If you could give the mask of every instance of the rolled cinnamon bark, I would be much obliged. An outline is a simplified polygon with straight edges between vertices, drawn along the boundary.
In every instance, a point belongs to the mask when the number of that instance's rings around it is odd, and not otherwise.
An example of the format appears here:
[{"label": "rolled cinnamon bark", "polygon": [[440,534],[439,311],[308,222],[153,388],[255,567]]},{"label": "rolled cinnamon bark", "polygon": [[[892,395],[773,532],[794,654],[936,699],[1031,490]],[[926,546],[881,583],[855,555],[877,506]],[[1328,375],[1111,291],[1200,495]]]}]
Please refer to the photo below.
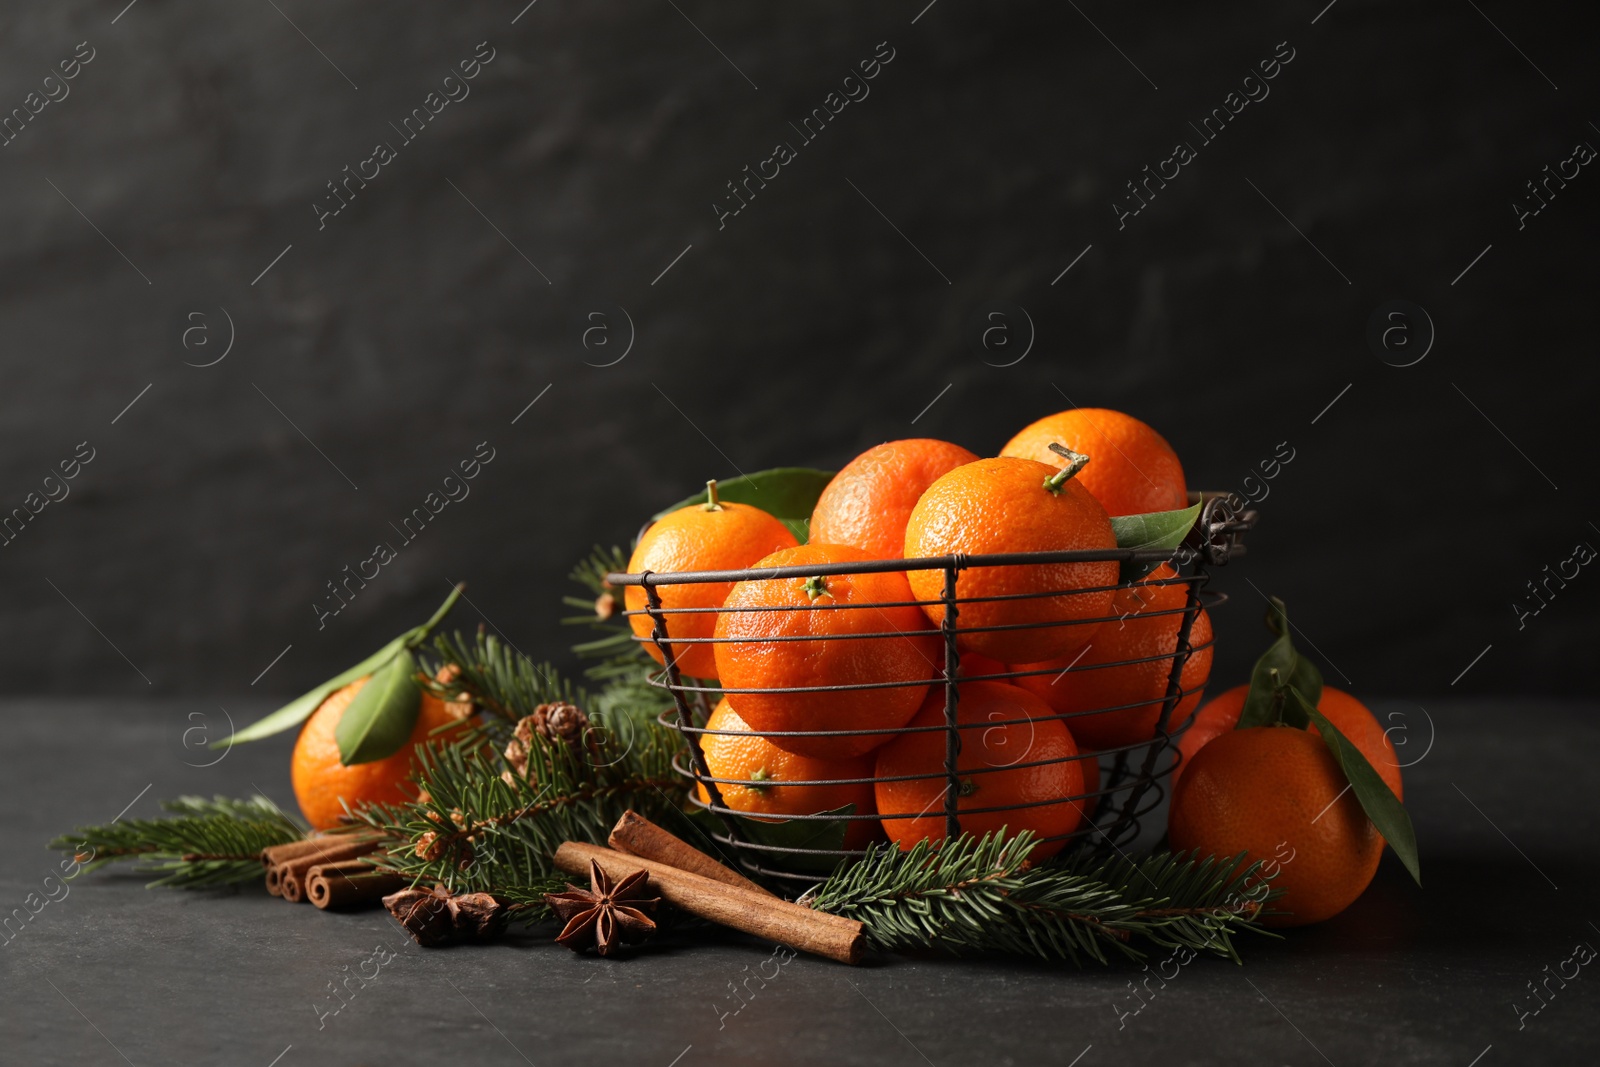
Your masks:
[{"label": "rolled cinnamon bark", "polygon": [[319,909],[338,909],[380,905],[383,897],[407,886],[410,880],[395,872],[380,869],[361,859],[331,864],[322,864],[310,869],[305,880],[306,897]]},{"label": "rolled cinnamon bark", "polygon": [[652,860],[731,885],[766,895],[772,895],[764,888],[635,812],[631,810],[624,813],[608,837],[611,848],[631,855]]},{"label": "rolled cinnamon bark", "polygon": [[379,846],[378,838],[369,836],[356,838],[339,835],[328,835],[319,848],[272,864],[268,869],[267,878],[270,893],[275,880],[280,896],[291,902],[300,902],[306,899],[305,880],[311,868],[321,865],[338,863],[356,859],[363,855],[376,851]]},{"label": "rolled cinnamon bark", "polygon": [[590,860],[597,862],[610,878],[617,881],[638,870],[648,871],[652,887],[664,899],[687,912],[731,928],[848,964],[857,964],[865,947],[865,932],[862,923],[796,905],[768,893],[749,890],[645,858],[586,843],[569,841],[559,846],[553,864],[569,874],[588,874]]},{"label": "rolled cinnamon bark", "polygon": [[317,833],[299,840],[269,847],[262,850],[261,859],[264,866],[269,867],[275,864],[324,850],[331,844],[347,843],[351,841],[374,839],[379,835],[369,832],[357,833]]}]

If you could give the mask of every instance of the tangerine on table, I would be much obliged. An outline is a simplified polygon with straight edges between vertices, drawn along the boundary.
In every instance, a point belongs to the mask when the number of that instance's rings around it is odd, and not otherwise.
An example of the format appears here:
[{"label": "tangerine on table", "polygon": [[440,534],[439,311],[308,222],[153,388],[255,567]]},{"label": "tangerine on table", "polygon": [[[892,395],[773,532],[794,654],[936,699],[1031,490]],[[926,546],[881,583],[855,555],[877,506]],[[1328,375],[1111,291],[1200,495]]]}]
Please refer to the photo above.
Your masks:
[{"label": "tangerine on table", "polygon": [[[708,483],[708,503],[685,506],[655,521],[642,536],[629,561],[628,572],[673,572],[745,569],[772,552],[796,545],[795,535],[776,518],[754,506],[718,500],[714,481]],[[691,643],[712,637],[716,619],[715,611],[703,610],[693,613],[664,615],[668,639],[680,639],[672,646],[680,673],[699,678],[716,677],[715,656],[709,643]],[[714,609],[720,607],[734,584],[730,582],[661,585],[658,589],[663,609]],[[649,597],[641,586],[627,586],[624,595],[632,632],[645,639],[643,648],[660,664],[665,658],[652,640],[654,621],[645,611]]]},{"label": "tangerine on table", "polygon": [[921,494],[938,478],[954,468],[978,460],[978,456],[960,445],[934,439],[907,439],[883,443],[860,454],[837,473],[820,495],[810,520],[810,539],[815,542],[854,545],[878,559],[901,558],[907,521]]},{"label": "tangerine on table", "polygon": [[[713,779],[737,779],[749,784],[717,783],[725,806],[765,821],[778,821],[786,817],[815,814],[854,805],[856,815],[874,815],[873,761],[869,755],[840,760],[826,760],[789,753],[753,731],[724,697],[718,702],[705,727],[709,732],[702,736],[701,747]],[[873,820],[852,820],[846,824],[844,848],[861,848],[878,835],[878,823]],[[696,787],[702,801],[709,803],[709,794],[703,784]],[[839,783],[838,778],[859,780]]]},{"label": "tangerine on table", "polygon": [[[1015,686],[989,682],[969,682],[959,687],[957,722],[962,744],[957,763],[961,784],[958,821],[962,831],[978,835],[1006,828],[1014,834],[1026,828],[1042,838],[1064,836],[1077,828],[1092,800],[1069,801],[1065,798],[1085,793],[1085,762],[1070,732],[1040,699]],[[904,851],[924,839],[940,840],[946,836],[944,804],[948,782],[945,774],[946,730],[903,733],[877,752],[875,794],[879,815],[913,815],[914,818],[883,818],[884,832]],[[909,724],[913,728],[945,725],[945,694],[935,690]],[[1039,860],[1061,850],[1064,840],[1042,841],[1031,854]]]},{"label": "tangerine on table", "polygon": [[[1396,748],[1379,721],[1367,707],[1351,695],[1335,688],[1324,686],[1317,708],[1361,752],[1398,799],[1404,800],[1401,769]],[[1225,691],[1206,703],[1198,712],[1193,723],[1177,742],[1181,760],[1173,770],[1171,781],[1174,790],[1187,767],[1202,748],[1217,737],[1234,729],[1242,712],[1249,689],[1249,685],[1241,685]],[[1318,734],[1314,724],[1310,731]]]},{"label": "tangerine on table", "polygon": [[[855,734],[835,737],[771,736],[773,732],[898,729],[916,713],[931,680],[942,668],[939,643],[913,599],[903,572],[883,572],[740,581],[733,587],[715,624],[717,676],[739,716],[779,747],[799,755],[835,759],[859,756],[889,739],[887,734]],[[775,552],[754,564],[758,567],[789,567],[870,560],[867,552],[850,546],[809,544]],[[738,692],[806,687],[883,684],[888,687],[816,692]]]},{"label": "tangerine on table", "polygon": [[470,713],[470,703],[446,703],[424,690],[415,727],[408,742],[392,755],[376,761],[346,766],[342,764],[335,732],[341,717],[355,696],[371,678],[362,677],[330,694],[306,722],[299,735],[292,754],[292,785],[299,807],[313,830],[325,830],[341,822],[347,802],[352,808],[367,803],[397,804],[414,800],[416,792],[408,787],[413,755],[419,746],[431,741],[449,740],[457,731],[445,731],[436,737],[435,729],[463,721]]},{"label": "tangerine on table", "polygon": [[[1105,510],[1074,476],[1087,459],[1080,456],[1077,466],[1067,471],[1028,459],[990,458],[967,464],[940,477],[920,498],[906,526],[905,558],[966,554],[1116,548],[1116,540]],[[1108,616],[1119,568],[1115,561],[975,567],[960,571],[957,581],[958,598],[1002,597],[1060,591],[1057,595],[975,601],[959,605],[957,620],[958,648],[1010,663],[1046,660],[1071,654],[1088,641],[1099,624],[1083,621]],[[943,593],[944,571],[912,571],[907,577],[918,600],[937,600]],[[935,603],[922,608],[936,625],[944,619],[944,605]],[[973,627],[1019,626],[1063,622],[1071,624],[970,632]]]},{"label": "tangerine on table", "polygon": [[[1056,712],[1073,715],[1068,724],[1081,743],[1102,751],[1153,739],[1165,698],[1188,592],[1186,583],[1164,584],[1177,573],[1165,564],[1141,583],[1115,591],[1111,613],[1120,617],[1099,627],[1088,646],[1072,659],[1014,666],[1019,670],[1051,669],[1054,673],[1024,676],[1016,682],[1046,701]],[[1188,636],[1192,651],[1181,672],[1182,697],[1168,718],[1168,731],[1178,730],[1198,703],[1211,668],[1213,630],[1208,614],[1199,608]]]},{"label": "tangerine on table", "polygon": [[1278,873],[1269,884],[1286,892],[1269,906],[1285,914],[1262,916],[1266,926],[1296,926],[1322,921],[1344,910],[1360,896],[1376,873],[1384,843],[1322,739],[1304,730],[1280,725],[1229,731],[1202,747],[1174,791],[1168,832],[1173,849],[1226,859],[1246,852],[1249,861],[1278,864]]},{"label": "tangerine on table", "polygon": [[1101,408],[1075,408],[1039,419],[1022,430],[1003,447],[999,455],[1032,459],[1059,467],[1062,460],[1048,449],[1050,444],[1059,442],[1072,450],[1093,455],[1096,461],[1077,478],[1113,516],[1182,509],[1188,506],[1186,484],[1180,460],[1166,440],[1146,423],[1122,412]]}]

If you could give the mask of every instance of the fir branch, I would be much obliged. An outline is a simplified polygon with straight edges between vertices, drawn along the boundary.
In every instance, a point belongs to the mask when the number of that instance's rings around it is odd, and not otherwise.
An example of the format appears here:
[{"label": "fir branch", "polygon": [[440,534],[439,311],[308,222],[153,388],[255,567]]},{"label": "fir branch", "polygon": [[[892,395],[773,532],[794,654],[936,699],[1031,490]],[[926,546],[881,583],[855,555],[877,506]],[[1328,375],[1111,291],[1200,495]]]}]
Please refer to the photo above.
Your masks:
[{"label": "fir branch", "polygon": [[207,888],[250,880],[263,876],[260,854],[264,848],[302,838],[306,831],[263,795],[243,800],[186,796],[161,803],[176,818],[120,821],[102,826],[84,827],[54,840],[46,847],[72,852],[82,863],[81,871],[89,871],[113,862],[133,860],[136,873],[161,875],[149,887]]},{"label": "fir branch", "polygon": [[573,646],[573,652],[583,659],[595,660],[583,674],[598,686],[591,711],[607,717],[654,717],[673,706],[671,694],[653,678],[661,670],[634,635],[628,619],[622,615],[625,599],[621,590],[614,589],[604,579],[608,573],[626,571],[629,557],[620,547],[603,548],[597,544],[588,556],[576,564],[569,577],[590,592],[591,600],[565,596],[562,601],[573,608],[589,608],[587,615],[564,617],[563,623],[586,626],[601,636]]},{"label": "fir branch", "polygon": [[557,848],[569,839],[603,844],[622,813],[631,809],[663,823],[681,817],[684,784],[670,768],[677,737],[654,723],[630,735],[626,744],[615,734],[596,737],[582,749],[534,735],[529,743],[526,774],[520,773],[499,753],[483,742],[430,749],[416,777],[423,793],[416,804],[367,806],[356,815],[395,841],[380,864],[420,883],[442,883],[456,893],[482,891],[531,906],[518,913],[525,920],[545,917],[542,895],[565,883],[550,862]]},{"label": "fir branch", "polygon": [[[512,725],[542,704],[561,701],[584,706],[590,700],[586,693],[558,674],[549,663],[537,663],[481,627],[470,642],[459,633],[435,635],[432,654],[422,652],[422,671],[429,676],[427,687],[444,700],[470,699],[479,710]],[[441,682],[441,669],[454,665],[459,670],[445,671]]]},{"label": "fir branch", "polygon": [[1139,861],[1101,861],[1090,857],[1033,866],[1026,861],[1035,839],[1026,833],[1010,838],[989,834],[978,840],[968,835],[942,843],[924,841],[905,853],[881,847],[857,864],[843,868],[805,896],[810,907],[863,921],[875,946],[890,951],[938,949],[954,953],[1003,952],[1082,962],[1086,958],[1108,963],[1108,949],[1137,960],[1145,954],[1134,943],[1137,937],[1162,946],[1184,946],[1238,959],[1232,935],[1250,928],[1264,896],[1258,864],[1245,865],[1242,857],[1222,862],[1161,854]]}]

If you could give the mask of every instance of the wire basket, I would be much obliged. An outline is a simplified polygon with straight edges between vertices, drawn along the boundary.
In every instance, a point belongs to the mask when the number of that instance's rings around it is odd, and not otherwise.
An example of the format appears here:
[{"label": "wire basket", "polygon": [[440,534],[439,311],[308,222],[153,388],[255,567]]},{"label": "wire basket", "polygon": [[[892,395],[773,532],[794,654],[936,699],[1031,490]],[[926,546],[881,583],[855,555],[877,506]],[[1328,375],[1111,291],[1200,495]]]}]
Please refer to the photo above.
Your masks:
[{"label": "wire basket", "polygon": [[[1139,834],[1142,818],[1158,807],[1177,758],[1160,759],[1188,722],[1171,723],[1174,709],[1203,686],[1185,690],[1182,671],[1191,656],[1215,643],[1191,644],[1191,629],[1200,611],[1225,603],[1226,594],[1207,589],[1208,570],[1244,553],[1241,535],[1255,524],[1257,512],[1242,509],[1230,494],[1192,493],[1189,501],[1202,504],[1200,515],[1181,548],[1084,550],[856,561],[726,571],[611,573],[605,578],[613,587],[642,586],[648,606],[625,615],[649,615],[653,633],[635,640],[654,643],[666,665],[651,681],[672,694],[674,706],[659,721],[678,730],[686,744],[674,761],[675,770],[691,781],[691,802],[719,817],[721,829],[711,835],[751,875],[783,881],[815,883],[817,872],[866,854],[863,848],[820,849],[756,840],[748,814],[725,804],[721,787],[765,785],[753,780],[713,776],[708,767],[700,738],[716,732],[706,727],[715,695],[764,692],[698,683],[680,676],[673,645],[737,641],[741,638],[669,638],[665,618],[677,612],[838,610],[843,605],[817,604],[780,608],[664,608],[658,589],[679,584],[762,581],[901,571],[943,571],[943,594],[935,600],[911,600],[878,607],[943,604],[943,621],[937,631],[942,648],[942,671],[919,683],[943,689],[945,723],[937,726],[749,733],[771,739],[798,736],[823,738],[862,734],[897,736],[932,731],[946,736],[943,768],[904,779],[943,780],[944,832],[952,838],[960,833],[959,817],[1075,802],[1083,816],[1077,828],[1042,841],[1105,850],[1121,848]],[[975,726],[958,722],[961,684],[978,681],[1014,682],[1022,677],[1057,673],[1057,667],[961,675],[958,635],[974,632],[958,624],[962,605],[1003,598],[957,596],[957,575],[970,568],[1110,561],[1152,569],[1168,562],[1175,573],[1144,585],[1182,585],[1187,590],[1183,606],[1148,613],[1147,617],[1182,613],[1174,652],[1165,655],[1068,666],[1061,675],[1170,660],[1166,689],[1152,738],[1092,752],[1007,766],[1015,769],[1078,760],[1102,761],[1095,790],[1005,805],[960,809],[962,779],[984,770],[957,769],[963,734]],[[857,813],[849,815],[815,814],[782,817],[832,823],[927,817],[920,813]],[[1029,597],[1068,596],[1133,588],[1143,577],[1129,576],[1126,565],[1117,585],[1009,595]],[[1072,729],[1073,719],[1145,707],[1153,701],[1134,702],[1049,715]],[[839,686],[796,686],[770,692],[818,693],[906,686],[899,680]],[[1032,629],[1116,622],[1118,616],[1037,621],[987,629]],[[878,778],[786,782],[795,787],[864,784]],[[802,640],[844,640],[887,636],[859,633],[804,636]],[[986,727],[1005,727],[1034,719],[991,722]]]}]

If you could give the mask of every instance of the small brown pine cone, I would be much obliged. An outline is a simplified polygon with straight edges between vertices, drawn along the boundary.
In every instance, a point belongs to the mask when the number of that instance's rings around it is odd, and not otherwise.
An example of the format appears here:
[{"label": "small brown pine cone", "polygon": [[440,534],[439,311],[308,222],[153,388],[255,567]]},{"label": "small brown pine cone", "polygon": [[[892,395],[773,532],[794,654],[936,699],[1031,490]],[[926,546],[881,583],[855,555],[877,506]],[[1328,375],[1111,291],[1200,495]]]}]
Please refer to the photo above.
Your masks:
[{"label": "small brown pine cone", "polygon": [[529,748],[532,742],[532,738],[537,729],[534,715],[523,717],[516,725],[512,739],[507,745],[504,754],[505,758],[519,777],[527,777]]},{"label": "small brown pine cone", "polygon": [[438,834],[433,831],[427,831],[418,839],[414,851],[417,857],[432,863],[443,855],[444,845],[438,841]]},{"label": "small brown pine cone", "polygon": [[[470,717],[474,711],[472,700],[464,698],[446,703],[445,708],[450,715],[457,720],[464,720]],[[435,681],[444,685],[449,685],[459,678],[462,672],[459,664],[447,663],[440,667],[435,676]]]}]

